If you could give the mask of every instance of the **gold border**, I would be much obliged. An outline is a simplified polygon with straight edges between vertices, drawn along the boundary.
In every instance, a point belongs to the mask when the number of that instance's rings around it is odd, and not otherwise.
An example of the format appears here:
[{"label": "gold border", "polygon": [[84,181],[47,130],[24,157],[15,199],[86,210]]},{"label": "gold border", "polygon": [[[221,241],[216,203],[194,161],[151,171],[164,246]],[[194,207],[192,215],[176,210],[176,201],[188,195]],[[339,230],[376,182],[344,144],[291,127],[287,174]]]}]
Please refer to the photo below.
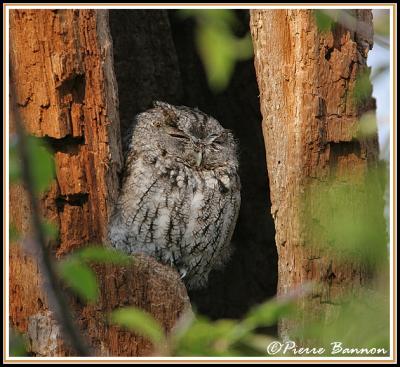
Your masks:
[{"label": "gold border", "polygon": [[[144,364],[153,363],[177,364],[188,363],[194,364],[215,362],[220,363],[269,363],[278,364],[287,363],[306,364],[313,363],[334,363],[341,364],[345,363],[358,364],[385,364],[397,362],[397,351],[396,334],[397,328],[396,315],[397,294],[396,290],[397,281],[396,277],[397,269],[396,247],[397,241],[396,211],[397,207],[396,197],[397,179],[397,148],[396,144],[397,130],[396,122],[397,112],[397,91],[396,86],[397,66],[396,61],[397,49],[396,39],[397,41],[396,25],[397,3],[342,4],[338,3],[285,3],[279,4],[257,3],[155,3],[148,4],[144,3],[117,3],[108,4],[78,3],[70,4],[62,3],[58,4],[40,3],[17,3],[11,4],[3,3],[3,106],[6,106],[6,56],[8,51],[6,47],[6,13],[8,7],[61,6],[71,7],[84,6],[112,7],[117,6],[141,6],[145,7],[162,6],[169,8],[176,6],[182,7],[199,6],[205,7],[210,6],[243,6],[247,7],[262,6],[270,6],[280,8],[287,6],[332,6],[366,8],[373,6],[390,6],[392,11],[392,26],[393,44],[392,59],[393,71],[392,80],[393,93],[392,100],[393,106],[392,133],[393,159],[390,155],[393,178],[392,182],[393,186],[392,191],[393,209],[390,214],[393,219],[392,239],[393,249],[392,261],[393,265],[392,277],[393,283],[393,316],[393,333],[392,337],[393,345],[393,359],[381,360],[377,358],[356,360],[342,358],[338,359],[326,359],[301,357],[277,360],[272,357],[266,356],[264,361],[261,356],[256,359],[245,359],[246,357],[238,359],[223,359],[215,357],[206,358],[202,357],[191,359],[166,359],[147,357],[117,357],[106,359],[99,357],[80,358],[72,359],[67,357],[58,359],[50,357],[46,360],[26,357],[20,358],[6,359],[7,346],[6,341],[6,315],[5,308],[9,306],[5,304],[6,286],[6,258],[8,254],[6,250],[6,228],[5,218],[3,220],[3,322],[3,363],[27,364],[80,363],[115,364],[138,363]],[[6,199],[6,133],[6,108],[4,108],[3,117],[3,218],[7,216]]]}]

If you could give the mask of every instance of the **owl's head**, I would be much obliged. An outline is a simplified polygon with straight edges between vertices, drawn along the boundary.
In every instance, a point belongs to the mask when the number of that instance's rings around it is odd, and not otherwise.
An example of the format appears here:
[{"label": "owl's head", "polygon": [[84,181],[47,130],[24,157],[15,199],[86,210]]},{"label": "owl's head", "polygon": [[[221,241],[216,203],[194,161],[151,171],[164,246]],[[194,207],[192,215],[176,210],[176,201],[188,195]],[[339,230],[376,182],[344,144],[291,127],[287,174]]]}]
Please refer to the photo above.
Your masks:
[{"label": "owl's head", "polygon": [[237,169],[237,145],[231,131],[224,129],[216,119],[198,110],[183,106],[176,106],[158,101],[153,103],[155,108],[138,115],[135,136],[140,131],[140,138],[133,142],[135,149],[139,149],[141,153],[153,157],[157,155],[166,159],[184,164],[194,169],[214,169],[228,166]]}]

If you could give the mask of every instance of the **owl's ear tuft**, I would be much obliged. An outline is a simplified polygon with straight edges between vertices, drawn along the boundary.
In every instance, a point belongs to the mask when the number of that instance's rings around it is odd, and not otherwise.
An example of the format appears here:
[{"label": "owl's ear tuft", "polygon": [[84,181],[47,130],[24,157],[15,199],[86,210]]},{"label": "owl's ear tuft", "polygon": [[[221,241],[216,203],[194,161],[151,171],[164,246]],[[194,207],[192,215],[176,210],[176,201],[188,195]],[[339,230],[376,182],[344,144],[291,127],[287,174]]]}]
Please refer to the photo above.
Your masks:
[{"label": "owl's ear tuft", "polygon": [[171,109],[174,107],[166,102],[164,102],[156,100],[157,101],[153,101],[153,106],[157,108],[158,107],[164,109]]},{"label": "owl's ear tuft", "polygon": [[153,104],[155,108],[159,108],[163,110],[162,111],[165,117],[165,123],[168,125],[176,127],[177,119],[178,119],[177,112],[174,106],[165,102],[158,101],[154,101]]}]

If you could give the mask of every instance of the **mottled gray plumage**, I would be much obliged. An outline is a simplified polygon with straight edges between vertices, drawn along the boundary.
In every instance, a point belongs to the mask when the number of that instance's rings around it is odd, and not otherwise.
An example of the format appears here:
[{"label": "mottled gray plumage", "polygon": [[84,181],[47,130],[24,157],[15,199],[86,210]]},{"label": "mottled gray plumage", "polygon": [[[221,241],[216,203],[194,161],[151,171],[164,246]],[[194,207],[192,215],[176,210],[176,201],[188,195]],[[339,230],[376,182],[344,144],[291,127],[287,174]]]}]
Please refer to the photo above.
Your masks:
[{"label": "mottled gray plumage", "polygon": [[230,242],[240,208],[240,183],[238,173],[237,146],[232,133],[221,126],[218,121],[196,109],[159,102],[155,102],[154,108],[136,116],[135,126],[127,155],[121,191],[109,225],[109,240],[112,246],[128,253],[145,253],[177,268],[188,288],[198,288],[206,285],[210,271],[226,263],[231,251]]}]

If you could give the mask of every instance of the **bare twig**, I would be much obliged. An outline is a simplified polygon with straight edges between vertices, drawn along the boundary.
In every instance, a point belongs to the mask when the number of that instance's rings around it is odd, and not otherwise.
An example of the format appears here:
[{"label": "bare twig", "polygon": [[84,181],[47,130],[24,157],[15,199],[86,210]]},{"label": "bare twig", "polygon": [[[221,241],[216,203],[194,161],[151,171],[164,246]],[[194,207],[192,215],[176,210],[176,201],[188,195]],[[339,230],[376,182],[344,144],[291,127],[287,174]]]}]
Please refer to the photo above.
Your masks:
[{"label": "bare twig", "polygon": [[[87,345],[74,322],[69,306],[62,292],[59,280],[55,270],[53,262],[46,245],[45,237],[39,212],[39,204],[33,189],[34,185],[33,179],[32,168],[29,162],[29,154],[27,148],[27,138],[17,109],[15,108],[16,104],[11,99],[10,104],[10,112],[14,114],[15,129],[18,139],[18,149],[21,161],[21,171],[22,177],[31,207],[31,219],[33,226],[33,243],[37,250],[39,263],[41,264],[42,276],[49,286],[47,290],[49,299],[53,305],[55,316],[66,338],[70,343],[70,345],[79,356],[89,356],[90,352]],[[10,90],[11,98],[16,97],[14,85],[10,82]],[[10,65],[10,75],[12,70],[12,65]]]}]

